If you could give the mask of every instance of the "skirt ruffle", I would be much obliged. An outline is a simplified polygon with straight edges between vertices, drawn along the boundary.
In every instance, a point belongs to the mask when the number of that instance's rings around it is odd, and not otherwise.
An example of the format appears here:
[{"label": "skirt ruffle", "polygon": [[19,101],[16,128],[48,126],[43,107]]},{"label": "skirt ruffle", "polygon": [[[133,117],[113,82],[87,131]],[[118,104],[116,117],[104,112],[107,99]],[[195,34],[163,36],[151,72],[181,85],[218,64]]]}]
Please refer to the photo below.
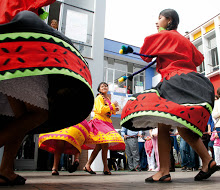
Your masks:
[{"label": "skirt ruffle", "polygon": [[214,87],[208,79],[202,75],[194,72],[186,74],[176,75],[172,77],[168,80],[164,80],[157,85],[154,89],[146,90],[142,93],[134,94],[128,101],[122,111],[121,118],[121,125],[129,129],[137,131],[143,129],[148,129],[158,127],[158,124],[161,123],[172,126],[172,128],[180,127],[184,127],[189,129],[201,136],[205,130],[211,113],[214,105]]},{"label": "skirt ruffle", "polygon": [[95,119],[94,119],[89,122],[90,132],[89,130],[89,135],[84,145],[83,144],[83,149],[94,149],[96,144],[100,144],[107,143],[109,144],[109,150],[113,150],[124,151],[125,149],[125,144],[123,139],[119,133],[115,130],[111,122],[105,122],[101,120]]},{"label": "skirt ruffle", "polygon": [[86,139],[89,134],[88,130],[90,129],[86,120],[84,120],[84,121],[76,125],[57,131],[50,133],[40,134],[39,139],[39,148],[45,150],[49,152],[54,153],[56,149],[56,144],[58,140],[61,141],[59,140],[65,141],[65,144],[63,153],[66,154],[72,155],[78,152],[78,151],[81,152],[81,148],[84,143]]},{"label": "skirt ruffle", "polygon": [[[94,101],[94,96],[92,90],[92,81],[88,63],[73,45],[70,39],[48,25],[38,17],[35,13],[28,11],[22,11],[15,16],[11,22],[0,25],[0,79],[0,83],[10,79],[13,81],[21,77],[24,84],[29,77],[43,75],[48,79],[44,80],[47,81],[46,85],[41,83],[38,89],[31,87],[20,88],[18,86],[12,95],[15,98],[33,105],[44,109],[48,109],[49,115],[49,119],[44,124],[31,131],[36,134],[43,133],[59,130],[82,122],[90,113],[93,107]],[[11,95],[11,89],[0,89],[0,92],[6,95]],[[42,92],[44,97],[40,102],[35,100],[38,98],[38,92]],[[31,93],[35,96],[30,96],[25,92]],[[9,115],[8,113],[2,114]]]}]

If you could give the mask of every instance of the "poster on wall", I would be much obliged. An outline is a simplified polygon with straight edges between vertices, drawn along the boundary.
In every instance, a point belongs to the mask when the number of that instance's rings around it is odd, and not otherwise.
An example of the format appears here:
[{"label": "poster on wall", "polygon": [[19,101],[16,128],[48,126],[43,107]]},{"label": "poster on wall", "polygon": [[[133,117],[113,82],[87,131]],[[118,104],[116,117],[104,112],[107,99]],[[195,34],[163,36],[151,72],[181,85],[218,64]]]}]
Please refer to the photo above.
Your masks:
[{"label": "poster on wall", "polygon": [[74,11],[68,9],[67,12],[66,18],[66,22],[65,35],[71,39],[82,42],[86,43],[87,39],[87,35],[88,19],[88,15],[83,13],[81,13]]},{"label": "poster on wall", "polygon": [[122,110],[128,100],[128,98],[129,98],[127,94],[126,96],[114,95],[112,92],[111,94],[111,102],[117,101],[119,105],[119,111],[115,114],[121,114],[122,112]]}]

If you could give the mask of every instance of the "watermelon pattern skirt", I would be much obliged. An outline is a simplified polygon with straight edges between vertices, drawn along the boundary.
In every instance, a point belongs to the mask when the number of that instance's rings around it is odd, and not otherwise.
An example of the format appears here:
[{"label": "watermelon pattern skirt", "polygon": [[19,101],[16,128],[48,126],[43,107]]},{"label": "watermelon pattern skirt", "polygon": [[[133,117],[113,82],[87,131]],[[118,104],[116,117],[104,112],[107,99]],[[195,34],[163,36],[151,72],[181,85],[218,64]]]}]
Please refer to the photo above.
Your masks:
[{"label": "watermelon pattern skirt", "polygon": [[162,123],[167,125],[171,125],[172,128],[180,127],[184,127],[189,129],[200,136],[202,136],[206,128],[212,109],[214,105],[214,88],[211,82],[207,78],[200,74],[195,72],[191,72],[186,74],[176,75],[172,77],[168,80],[165,79],[156,86],[155,88],[143,91],[142,93],[134,94],[128,101],[122,111],[120,124],[125,127],[129,129],[137,131],[143,129],[148,129],[158,127],[158,123]]},{"label": "watermelon pattern skirt", "polygon": [[76,125],[53,132],[49,133],[41,134],[39,136],[39,143],[38,141],[39,148],[47,151],[53,153],[55,152],[56,148],[57,141],[63,141],[65,142],[64,145],[63,153],[66,154],[73,155],[78,152],[81,152],[82,149],[81,148],[87,138],[87,137],[89,134],[88,130],[90,129],[86,120],[85,120],[80,123]]},{"label": "watermelon pattern skirt", "polygon": [[[80,123],[89,115],[92,110],[94,102],[94,97],[92,89],[92,81],[89,66],[85,59],[73,45],[70,39],[58,31],[49,26],[34,13],[29,11],[22,11],[15,16],[11,22],[0,25],[0,93],[14,97],[21,101],[26,102],[38,107],[48,110],[49,116],[49,120],[34,130],[33,133],[44,133],[58,130]],[[5,115],[12,115],[7,111]],[[5,108],[9,109],[4,105]]]}]

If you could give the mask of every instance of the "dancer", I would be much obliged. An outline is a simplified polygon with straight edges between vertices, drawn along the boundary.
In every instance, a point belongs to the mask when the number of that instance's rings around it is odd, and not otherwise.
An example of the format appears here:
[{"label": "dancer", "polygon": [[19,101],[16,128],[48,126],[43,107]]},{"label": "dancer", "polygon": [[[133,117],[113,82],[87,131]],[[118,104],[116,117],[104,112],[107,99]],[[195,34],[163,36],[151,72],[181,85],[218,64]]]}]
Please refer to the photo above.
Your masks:
[{"label": "dancer", "polygon": [[107,175],[111,175],[111,171],[110,173],[107,162],[107,153],[108,149],[111,150],[125,150],[125,145],[123,139],[120,135],[114,128],[112,124],[111,115],[116,113],[119,109],[118,106],[118,102],[115,102],[111,103],[110,100],[107,95],[108,91],[108,84],[104,82],[101,82],[98,87],[98,89],[97,89],[99,93],[95,99],[94,112],[95,114],[93,118],[89,123],[90,127],[89,137],[87,139],[85,143],[88,149],[94,148],[92,149],[94,149],[89,159],[84,168],[84,172],[85,171],[91,174],[96,174],[90,167],[100,150],[102,150],[102,157],[104,168],[103,174]]},{"label": "dancer", "polygon": [[[24,137],[28,132],[39,133],[58,130],[78,123],[84,120],[92,110],[94,99],[91,87],[91,75],[86,61],[74,47],[69,39],[59,32],[53,29],[41,20],[39,16],[45,15],[41,7],[46,6],[56,1],[54,0],[43,0],[39,1],[33,0],[22,0],[12,1],[6,0],[0,2],[1,11],[0,14],[0,54],[0,96],[1,100],[0,111],[1,118],[0,135],[0,147],[4,146],[4,153],[0,168],[0,185],[21,185],[25,184],[26,179],[14,173],[14,160],[21,143]],[[76,106],[78,109],[71,109]]]},{"label": "dancer", "polygon": [[[162,79],[154,89],[146,90],[141,93],[133,95],[124,107],[121,117],[122,117],[121,125],[128,128],[139,130],[148,126],[152,128],[158,127],[158,143],[160,166],[160,170],[154,175],[145,179],[145,182],[171,182],[171,177],[169,173],[170,153],[170,136],[169,132],[171,128],[178,128],[178,131],[182,138],[195,150],[202,160],[203,166],[201,171],[195,176],[194,180],[199,181],[209,178],[217,169],[216,162],[210,156],[200,138],[205,130],[206,126],[214,104],[214,88],[210,81],[205,77],[197,72],[196,67],[200,65],[203,61],[203,56],[190,41],[178,33],[177,29],[179,22],[179,17],[176,11],[172,9],[165,9],[159,14],[159,18],[156,24],[158,32],[145,38],[144,43],[140,50],[141,54],[157,56],[157,60],[156,70],[161,74]],[[142,57],[143,60],[148,62],[153,58]]]},{"label": "dancer", "polygon": [[74,162],[69,164],[71,165],[68,167],[68,171],[71,173],[76,171],[78,166],[79,166],[79,157],[81,152],[81,148],[87,138],[89,134],[89,129],[88,124],[86,120],[84,120],[84,121],[76,125],[57,131],[49,133],[41,134],[40,133],[39,140],[39,148],[47,151],[54,154],[54,161],[52,169],[52,175],[59,175],[58,168],[60,160],[61,155],[62,153],[72,155],[74,155]]}]

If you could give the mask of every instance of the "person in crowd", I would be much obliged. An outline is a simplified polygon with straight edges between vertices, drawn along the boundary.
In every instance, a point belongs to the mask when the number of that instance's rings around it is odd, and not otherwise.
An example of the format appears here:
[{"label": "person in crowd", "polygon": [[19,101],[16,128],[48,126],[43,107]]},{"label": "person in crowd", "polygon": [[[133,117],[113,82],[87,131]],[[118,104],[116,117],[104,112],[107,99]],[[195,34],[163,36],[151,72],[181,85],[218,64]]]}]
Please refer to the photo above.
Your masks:
[{"label": "person in crowd", "polygon": [[145,138],[146,134],[145,133],[147,132],[143,131],[140,131],[138,134],[138,138],[139,152],[140,162],[140,166],[142,171],[147,170],[148,163],[147,160],[147,156],[145,150]]},{"label": "person in crowd", "polygon": [[210,140],[213,141],[214,141],[214,146],[213,144],[214,151],[214,155],[217,166],[220,168],[220,141],[219,134],[215,129],[214,127],[214,130],[211,136]]},{"label": "person in crowd", "polygon": [[[110,163],[108,163],[109,167],[109,169],[114,168],[116,170],[126,170],[127,165],[126,160],[126,158],[124,154],[119,152],[120,151],[116,151],[110,150]],[[123,160],[123,168],[121,165],[121,160]]]},{"label": "person in crowd", "polygon": [[54,160],[52,170],[52,175],[59,175],[58,169],[62,153],[64,153],[70,155],[74,155],[74,162],[68,164],[68,171],[71,173],[76,171],[78,166],[79,166],[79,157],[81,152],[82,146],[85,142],[89,133],[89,128],[88,124],[86,120],[84,120],[84,121],[76,125],[57,131],[48,133],[40,134],[39,139],[39,148],[47,151],[54,154]]},{"label": "person in crowd", "polygon": [[56,19],[52,19],[50,25],[51,27],[57,30],[58,30],[58,21]]},{"label": "person in crowd", "polygon": [[123,139],[119,133],[115,130],[113,124],[112,125],[111,115],[116,113],[119,109],[119,107],[118,102],[114,101],[112,104],[107,94],[109,89],[107,83],[103,82],[101,82],[98,86],[97,90],[98,94],[96,98],[95,97],[94,112],[95,114],[93,118],[89,123],[90,129],[89,136],[86,141],[85,143],[85,147],[89,149],[94,149],[83,170],[91,174],[97,174],[91,169],[91,165],[101,149],[102,151],[102,159],[104,167],[103,175],[111,175],[111,172],[109,170],[107,160],[107,156],[108,150],[124,151],[125,149],[125,144]]},{"label": "person in crowd", "polygon": [[158,128],[153,128],[155,129],[150,130],[151,137],[154,151],[156,162],[157,166],[154,171],[159,171],[160,169],[159,153],[158,150]]},{"label": "person in crowd", "polygon": [[176,135],[175,137],[172,129],[170,132],[171,145],[170,150],[170,172],[175,172],[175,162],[173,148],[174,150],[174,146],[176,139]]},{"label": "person in crowd", "polygon": [[129,85],[128,84],[127,90],[127,94],[132,94],[131,86]]},{"label": "person in crowd", "polygon": [[[215,101],[214,108],[212,113],[212,117],[214,120],[215,124],[215,128],[217,132],[220,132],[220,99],[218,98],[216,98]],[[220,86],[217,90],[217,96],[220,97]]]},{"label": "person in crowd", "polygon": [[[75,124],[84,120],[91,111],[93,106],[94,100],[93,94],[91,88],[91,76],[87,63],[74,47],[70,39],[59,32],[54,30],[43,21],[41,19],[44,14],[42,7],[46,6],[55,2],[55,0],[43,0],[39,1],[33,0],[21,0],[13,1],[5,0],[0,2],[1,11],[0,14],[0,29],[1,33],[5,38],[0,39],[0,47],[1,51],[0,64],[0,92],[1,104],[0,115],[6,116],[0,122],[0,147],[4,146],[4,152],[0,168],[0,186],[17,185],[24,185],[26,180],[25,178],[19,175],[14,172],[14,161],[22,141],[27,133],[41,133],[58,130]],[[69,110],[77,106],[77,110],[70,116]],[[59,50],[52,55],[51,54],[54,50]],[[84,69],[83,73],[79,70]],[[56,41],[50,40],[56,38]],[[62,63],[60,62],[62,57]]]},{"label": "person in crowd", "polygon": [[171,182],[171,178],[169,170],[170,150],[171,145],[170,136],[170,129],[177,127],[180,135],[198,154],[202,160],[203,165],[201,170],[194,178],[195,181],[207,180],[218,168],[215,161],[211,158],[200,137],[204,132],[214,104],[214,88],[211,82],[204,76],[198,73],[196,69],[204,60],[203,56],[190,41],[180,34],[177,30],[179,22],[179,17],[177,12],[172,9],[165,9],[159,13],[158,21],[155,23],[159,32],[146,37],[143,45],[140,49],[140,54],[151,55],[148,57],[140,56],[144,61],[148,62],[152,60],[152,56],[156,58],[156,70],[161,74],[162,78],[160,82],[152,89],[146,90],[141,93],[135,94],[130,98],[122,110],[121,119],[121,125],[129,129],[141,130],[146,129],[146,126],[154,128],[158,125],[158,145],[160,165],[160,170],[154,175],[145,179],[145,183],[160,182]]},{"label": "person in crowd", "polygon": [[148,171],[155,171],[155,156],[153,147],[152,138],[151,130],[147,131],[145,133],[145,150],[147,157],[148,167]]},{"label": "person in crowd", "polygon": [[189,172],[193,171],[193,168],[195,168],[195,152],[189,144],[181,137],[180,138],[180,147],[181,163],[181,171],[184,172],[186,171]]},{"label": "person in crowd", "polygon": [[138,141],[138,131],[132,131],[123,127],[121,129],[121,134],[124,138],[126,147],[125,149],[126,157],[127,155],[128,164],[128,168],[129,166],[130,171],[141,171],[140,162],[139,150]]},{"label": "person in crowd", "polygon": [[[212,133],[214,130],[214,125],[215,127],[214,121],[212,117],[212,115],[210,115],[210,117],[207,126],[208,124],[208,133],[211,138]],[[208,144],[208,149],[210,150],[212,154],[212,158],[214,159],[214,148],[213,150],[214,141],[212,141],[210,140]]]}]

